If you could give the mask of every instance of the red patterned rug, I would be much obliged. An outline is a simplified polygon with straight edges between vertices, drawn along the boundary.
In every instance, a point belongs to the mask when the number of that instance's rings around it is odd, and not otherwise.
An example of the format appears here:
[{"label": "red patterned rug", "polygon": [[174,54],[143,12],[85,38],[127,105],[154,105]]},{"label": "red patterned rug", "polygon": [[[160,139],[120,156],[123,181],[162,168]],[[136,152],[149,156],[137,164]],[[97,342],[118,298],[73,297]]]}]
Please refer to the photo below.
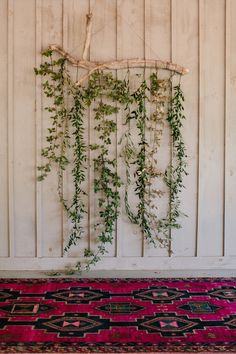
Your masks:
[{"label": "red patterned rug", "polygon": [[236,279],[204,279],[88,279],[84,280],[76,279],[13,279],[0,279],[0,353],[7,353],[53,353],[92,353],[163,352],[236,352]]}]

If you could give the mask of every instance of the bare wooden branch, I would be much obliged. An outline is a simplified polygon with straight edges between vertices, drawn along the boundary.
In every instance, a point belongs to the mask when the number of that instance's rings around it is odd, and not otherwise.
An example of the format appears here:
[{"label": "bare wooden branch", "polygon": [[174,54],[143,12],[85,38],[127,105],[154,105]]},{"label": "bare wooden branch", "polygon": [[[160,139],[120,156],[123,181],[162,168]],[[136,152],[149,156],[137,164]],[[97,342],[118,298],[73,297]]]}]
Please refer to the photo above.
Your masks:
[{"label": "bare wooden branch", "polygon": [[51,45],[49,48],[53,51],[57,52],[70,62],[74,66],[82,68],[88,70],[88,73],[81,77],[75,85],[81,85],[94,71],[99,70],[107,69],[114,70],[118,70],[128,68],[154,68],[172,71],[181,75],[187,74],[189,71],[188,69],[176,64],[166,61],[147,59],[130,59],[110,61],[105,62],[89,61],[84,59],[80,60],[72,56],[59,46],[55,45]]},{"label": "bare wooden branch", "polygon": [[[76,83],[77,86],[81,85],[94,71],[99,70],[107,69],[114,70],[118,70],[128,68],[155,68],[172,71],[177,73],[183,75],[189,72],[189,70],[178,65],[172,63],[159,60],[155,60],[147,59],[146,60],[140,59],[129,59],[125,60],[112,61],[101,63],[97,63],[97,66],[95,66],[86,74],[79,79]],[[93,64],[95,64],[94,61]]]},{"label": "bare wooden branch", "polygon": [[86,25],[86,37],[84,47],[82,58],[84,60],[86,60],[88,56],[88,53],[90,45],[91,40],[92,22],[92,13],[90,13],[86,15],[87,20]]}]

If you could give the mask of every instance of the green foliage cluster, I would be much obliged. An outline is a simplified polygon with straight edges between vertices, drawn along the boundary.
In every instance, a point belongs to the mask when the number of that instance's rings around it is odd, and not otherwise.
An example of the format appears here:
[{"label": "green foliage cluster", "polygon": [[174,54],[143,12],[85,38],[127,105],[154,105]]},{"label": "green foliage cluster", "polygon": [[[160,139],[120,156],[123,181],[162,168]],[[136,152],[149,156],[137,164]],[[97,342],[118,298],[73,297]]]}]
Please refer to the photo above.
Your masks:
[{"label": "green foliage cluster", "polygon": [[[185,117],[183,114],[183,105],[184,97],[179,84],[173,87],[174,94],[172,98],[172,77],[165,79],[159,79],[156,71],[150,75],[148,86],[147,80],[143,80],[137,90],[131,93],[133,109],[128,112],[126,116],[126,122],[127,130],[123,136],[124,145],[122,152],[126,166],[126,176],[125,203],[126,211],[130,221],[139,225],[147,242],[151,243],[156,247],[158,242],[160,247],[167,248],[170,254],[171,229],[182,227],[178,222],[179,216],[184,215],[180,210],[180,205],[179,194],[183,187],[183,176],[187,174],[186,169],[186,152],[181,130]],[[161,140],[165,124],[165,120],[168,124],[171,132],[172,144],[171,142],[172,155],[170,163],[164,172],[158,169],[158,162],[156,155],[161,144]],[[165,194],[162,190],[152,187],[159,178],[163,179],[169,190],[169,210],[166,218],[158,218],[158,208],[157,198],[161,197]],[[135,165],[134,179],[135,185],[134,191],[137,196],[139,201],[135,212],[129,201],[129,187],[132,183],[130,172],[131,165]],[[139,139],[138,143],[133,141],[130,126],[131,120],[134,120],[138,133]],[[155,106],[154,111],[148,114],[147,107]]]},{"label": "green foliage cluster", "polygon": [[[45,95],[49,100],[50,105],[46,106],[45,110],[49,112],[51,125],[48,129],[48,134],[46,138],[47,146],[42,149],[42,155],[45,159],[46,163],[38,167],[40,174],[37,179],[40,181],[44,180],[51,171],[54,166],[57,170],[58,182],[58,193],[60,201],[63,205],[66,212],[73,225],[65,251],[68,251],[72,245],[76,245],[83,234],[83,229],[81,226],[81,221],[85,212],[85,208],[82,195],[86,193],[82,190],[81,185],[85,179],[86,145],[84,138],[84,125],[83,121],[84,113],[83,95],[80,88],[77,88],[71,80],[70,75],[66,67],[64,57],[57,60],[53,60],[51,50],[47,50],[42,54],[49,59],[39,66],[39,68],[35,68],[35,74],[40,75],[45,79],[42,84],[43,90]],[[68,149],[72,148],[73,154],[73,167],[72,171],[74,186],[74,194],[70,203],[64,199],[63,192],[63,173],[70,162],[67,156]],[[71,123],[73,130],[73,140],[69,133],[69,127]],[[72,97],[72,104],[68,107],[68,97]]]},{"label": "green foliage cluster", "polygon": [[[88,260],[84,269],[89,270],[91,266],[96,264],[106,252],[106,245],[113,242],[115,227],[121,203],[119,188],[125,183],[125,206],[127,214],[131,222],[139,225],[146,240],[156,246],[157,241],[161,247],[169,247],[170,229],[180,227],[178,219],[181,214],[180,209],[179,193],[183,187],[183,177],[186,173],[186,156],[185,147],[181,131],[184,117],[183,106],[184,97],[179,84],[172,88],[171,79],[159,80],[157,72],[151,74],[148,80],[142,80],[135,91],[130,89],[129,76],[121,80],[109,73],[102,71],[96,71],[90,76],[87,85],[77,87],[67,69],[65,58],[53,59],[52,51],[48,50],[43,53],[46,58],[45,62],[35,69],[36,75],[41,75],[43,79],[42,85],[44,93],[50,103],[44,108],[49,112],[51,124],[46,138],[47,146],[42,149],[42,155],[45,161],[43,165],[37,167],[40,173],[38,180],[43,181],[55,166],[57,170],[59,199],[67,213],[72,225],[65,252],[69,250],[72,245],[78,245],[84,233],[82,221],[86,213],[84,184],[86,179],[86,170],[88,166],[87,156],[89,149],[93,154],[94,192],[97,196],[99,219],[95,226],[98,231],[98,244],[95,250],[88,248],[84,249],[84,255]],[[166,171],[159,171],[156,155],[160,146],[165,122],[169,124],[172,141],[172,158]],[[117,114],[122,111],[124,132],[120,143],[122,147],[122,155],[126,168],[126,181],[123,182],[117,171],[117,161],[110,151],[117,134]],[[155,210],[157,206],[156,199],[164,195],[163,191],[152,187],[157,178],[162,178],[169,189],[169,209],[168,214],[165,218],[159,219]],[[71,200],[65,200],[63,193],[63,175],[68,166],[72,165],[72,171],[74,190]],[[87,116],[88,108],[94,121],[94,131],[97,137],[96,143],[88,145],[85,138],[84,120]],[[130,205],[129,198],[130,190],[132,186],[138,201],[136,206]],[[135,142],[131,129],[131,125],[135,125],[137,136]],[[150,113],[147,109],[148,105],[155,108]],[[77,269],[82,269],[84,265],[77,263]],[[73,158],[69,158],[71,150]]]},{"label": "green foliage cluster", "polygon": [[[169,125],[171,133],[172,143],[172,157],[169,165],[165,172],[164,180],[169,189],[170,193],[169,200],[169,209],[167,217],[161,221],[160,227],[164,232],[167,238],[168,230],[181,228],[181,224],[179,222],[179,216],[187,216],[181,212],[180,205],[180,200],[179,196],[181,191],[184,187],[183,180],[184,176],[188,174],[187,171],[187,164],[186,160],[187,156],[183,137],[181,131],[185,117],[183,112],[184,110],[183,104],[184,100],[184,96],[179,82],[179,84],[173,87],[173,92],[171,96],[167,118]],[[172,253],[171,249],[169,253]]]},{"label": "green foliage cluster", "polygon": [[[117,104],[127,104],[129,100],[129,96],[126,87],[126,82],[114,78],[110,73],[106,74],[103,72],[95,72],[90,78],[87,88],[84,89],[84,100],[88,107],[93,103],[93,109],[95,125],[94,128],[98,135],[98,143],[90,145],[90,149],[96,153],[93,159],[94,171],[94,192],[99,194],[98,202],[100,222],[96,226],[99,230],[98,240],[99,242],[96,252],[86,248],[83,255],[90,258],[85,268],[89,270],[91,265],[95,265],[106,252],[106,244],[112,244],[115,229],[115,225],[118,217],[120,204],[120,196],[119,189],[122,183],[120,176],[117,173],[117,161],[115,157],[110,155],[109,151],[111,146],[115,139],[115,135],[117,130],[117,124],[115,120],[116,116],[120,109]],[[79,269],[82,264],[78,264]]]}]

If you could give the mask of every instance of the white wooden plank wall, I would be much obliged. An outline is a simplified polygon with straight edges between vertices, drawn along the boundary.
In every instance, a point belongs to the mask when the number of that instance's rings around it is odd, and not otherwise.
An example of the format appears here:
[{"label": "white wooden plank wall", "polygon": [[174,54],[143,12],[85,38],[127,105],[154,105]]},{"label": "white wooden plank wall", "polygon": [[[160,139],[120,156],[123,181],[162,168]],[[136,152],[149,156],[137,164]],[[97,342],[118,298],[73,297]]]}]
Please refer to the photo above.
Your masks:
[{"label": "white wooden plank wall", "polygon": [[[182,79],[186,99],[185,106],[186,120],[183,132],[189,157],[188,175],[185,179],[186,188],[181,195],[182,209],[189,216],[182,221],[183,228],[173,232],[173,256],[168,258],[167,251],[160,249],[152,249],[145,243],[139,230],[129,223],[123,211],[117,223],[115,241],[104,260],[98,265],[97,269],[205,269],[236,268],[236,216],[236,149],[236,0],[0,0],[0,31],[1,35],[0,58],[0,212],[0,270],[29,270],[61,268],[82,256],[82,252],[73,247],[67,255],[63,257],[63,250],[70,226],[57,200],[56,187],[56,174],[52,173],[43,183],[36,183],[36,166],[41,164],[40,150],[44,143],[50,116],[42,108],[47,102],[41,91],[41,79],[34,76],[33,68],[41,63],[41,50],[53,43],[61,45],[75,56],[81,57],[85,35],[85,14],[92,10],[94,16],[93,33],[89,55],[92,60],[106,60],[136,57],[171,60],[190,69],[190,73]],[[92,172],[88,170],[86,189],[88,193],[87,205],[88,213],[84,221],[85,235],[82,245],[94,247],[96,234],[93,227],[97,212],[92,185]],[[90,144],[95,138],[89,111],[85,130]],[[71,190],[72,182],[70,174],[64,173],[64,189],[66,196]],[[121,147],[117,144],[111,153],[117,153],[119,173],[124,174],[119,156]],[[165,164],[169,156],[168,149],[163,147],[159,162]],[[117,142],[122,134],[121,115],[115,117],[118,123]],[[87,158],[91,165],[93,156],[91,151]],[[164,139],[167,147],[169,138],[167,133]],[[127,71],[117,73],[121,78]],[[163,201],[160,208],[167,207]]]}]

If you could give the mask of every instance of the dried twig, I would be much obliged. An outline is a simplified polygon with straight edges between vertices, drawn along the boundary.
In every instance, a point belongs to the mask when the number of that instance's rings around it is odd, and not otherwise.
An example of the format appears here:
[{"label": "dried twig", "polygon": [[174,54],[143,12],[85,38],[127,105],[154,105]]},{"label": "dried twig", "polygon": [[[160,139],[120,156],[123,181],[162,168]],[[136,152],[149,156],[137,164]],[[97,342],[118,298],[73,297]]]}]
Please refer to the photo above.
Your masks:
[{"label": "dried twig", "polygon": [[84,60],[86,60],[88,56],[88,51],[90,46],[91,38],[92,22],[92,13],[90,13],[86,15],[87,19],[86,26],[86,38],[85,42],[84,47],[82,58]]},{"label": "dried twig", "polygon": [[182,75],[187,74],[189,70],[177,64],[165,61],[148,59],[130,59],[101,62],[84,60],[80,60],[75,58],[65,51],[59,46],[55,45],[51,45],[50,49],[60,54],[66,59],[74,66],[89,70],[89,72],[80,78],[76,85],[79,85],[84,81],[96,70],[108,69],[112,70],[116,70],[128,68],[157,68],[172,71]]}]

